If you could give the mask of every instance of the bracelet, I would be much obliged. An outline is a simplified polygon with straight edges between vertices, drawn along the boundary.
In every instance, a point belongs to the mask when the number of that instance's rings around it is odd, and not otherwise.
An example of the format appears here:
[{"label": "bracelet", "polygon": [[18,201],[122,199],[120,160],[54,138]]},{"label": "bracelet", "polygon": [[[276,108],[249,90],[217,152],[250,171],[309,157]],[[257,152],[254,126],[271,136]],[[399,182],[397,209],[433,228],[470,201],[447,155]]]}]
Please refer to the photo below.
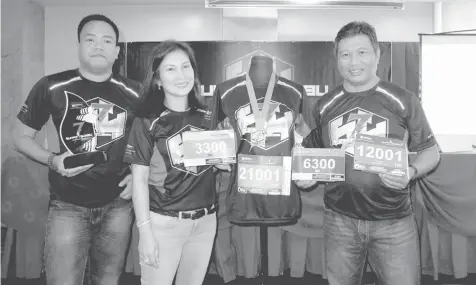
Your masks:
[{"label": "bracelet", "polygon": [[139,228],[151,222],[150,218],[145,221],[141,223],[137,223],[137,228]]},{"label": "bracelet", "polygon": [[55,166],[53,162],[53,160],[56,155],[55,153],[51,153],[48,157],[47,164],[49,168],[55,171],[59,170]]},{"label": "bracelet", "polygon": [[414,174],[412,178],[415,178],[418,173],[418,169],[413,165],[410,165],[409,168],[412,168],[414,170]]}]

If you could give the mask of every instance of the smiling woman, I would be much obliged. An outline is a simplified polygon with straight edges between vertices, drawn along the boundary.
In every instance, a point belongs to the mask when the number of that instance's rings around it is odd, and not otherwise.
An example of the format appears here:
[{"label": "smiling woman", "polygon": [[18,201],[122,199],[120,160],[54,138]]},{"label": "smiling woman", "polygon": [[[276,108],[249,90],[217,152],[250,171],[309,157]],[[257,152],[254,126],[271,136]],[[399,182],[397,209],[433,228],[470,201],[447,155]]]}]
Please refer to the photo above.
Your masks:
[{"label": "smiling woman", "polygon": [[191,65],[189,58],[185,52],[181,50],[175,50],[168,54],[161,63],[156,71],[158,73],[158,77],[156,80],[158,87],[164,89],[165,97],[164,104],[170,107],[171,104],[175,104],[176,100],[184,101],[183,107],[188,108],[188,100],[187,96],[193,87],[194,81],[194,71]]},{"label": "smiling woman", "polygon": [[170,40],[163,42],[154,48],[149,57],[149,67],[145,78],[143,84],[146,89],[147,98],[139,115],[146,116],[152,112],[157,111],[156,107],[164,105],[177,111],[184,110],[190,108],[200,108],[204,106],[200,101],[201,90],[197,66],[194,53],[190,46],[185,43]]},{"label": "smiling woman", "polygon": [[216,197],[214,173],[210,165],[185,167],[182,134],[187,131],[200,131],[209,129],[211,124],[208,112],[203,110],[198,100],[200,93],[196,61],[191,47],[186,43],[174,41],[166,41],[159,44],[151,53],[145,83],[147,98],[141,113],[134,121],[126,150],[125,161],[131,163],[133,179],[133,200],[139,233],[139,251],[141,270],[141,284],[157,283],[159,279],[162,284],[171,284],[177,272],[175,285],[199,285],[203,282],[210,258],[217,226],[216,213]]}]

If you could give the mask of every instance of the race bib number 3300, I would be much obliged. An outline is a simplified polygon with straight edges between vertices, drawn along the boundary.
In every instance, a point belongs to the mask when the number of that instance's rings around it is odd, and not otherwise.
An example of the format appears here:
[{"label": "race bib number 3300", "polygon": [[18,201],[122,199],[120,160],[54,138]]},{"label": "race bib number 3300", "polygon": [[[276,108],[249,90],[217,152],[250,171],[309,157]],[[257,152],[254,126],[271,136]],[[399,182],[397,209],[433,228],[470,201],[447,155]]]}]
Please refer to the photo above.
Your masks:
[{"label": "race bib number 3300", "polygon": [[408,152],[406,144],[401,140],[386,138],[382,137],[358,134],[355,141],[354,158],[354,169],[378,174],[383,173],[399,176],[403,176],[408,175]]},{"label": "race bib number 3300", "polygon": [[186,167],[193,166],[236,163],[236,157],[235,136],[233,130],[215,130],[213,131],[190,131],[182,133],[183,141],[184,164]]},{"label": "race bib number 3300", "polygon": [[244,193],[267,195],[281,195],[288,196],[290,195],[291,173],[291,157],[285,156],[263,156],[238,154],[238,171],[237,175],[238,191]]}]

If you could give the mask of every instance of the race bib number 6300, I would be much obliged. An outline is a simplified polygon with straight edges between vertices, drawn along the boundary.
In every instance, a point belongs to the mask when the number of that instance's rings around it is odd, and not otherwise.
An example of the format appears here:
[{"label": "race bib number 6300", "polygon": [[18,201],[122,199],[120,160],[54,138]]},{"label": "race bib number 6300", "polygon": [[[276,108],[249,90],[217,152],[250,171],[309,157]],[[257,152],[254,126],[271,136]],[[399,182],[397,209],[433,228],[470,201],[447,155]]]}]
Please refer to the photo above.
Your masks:
[{"label": "race bib number 6300", "polygon": [[293,148],[293,155],[292,178],[294,180],[314,180],[328,182],[345,181],[345,151],[341,149],[313,148]]}]

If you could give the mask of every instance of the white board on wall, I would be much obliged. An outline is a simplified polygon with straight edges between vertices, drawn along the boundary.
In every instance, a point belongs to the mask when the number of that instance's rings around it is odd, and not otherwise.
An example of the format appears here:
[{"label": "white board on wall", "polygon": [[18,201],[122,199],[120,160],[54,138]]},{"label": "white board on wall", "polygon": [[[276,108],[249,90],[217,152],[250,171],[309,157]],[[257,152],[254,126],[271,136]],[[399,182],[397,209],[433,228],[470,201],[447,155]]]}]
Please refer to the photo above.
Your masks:
[{"label": "white board on wall", "polygon": [[442,34],[437,35],[421,35],[421,84],[422,104],[431,127],[443,151],[448,152],[471,151],[476,142],[476,34]]}]

